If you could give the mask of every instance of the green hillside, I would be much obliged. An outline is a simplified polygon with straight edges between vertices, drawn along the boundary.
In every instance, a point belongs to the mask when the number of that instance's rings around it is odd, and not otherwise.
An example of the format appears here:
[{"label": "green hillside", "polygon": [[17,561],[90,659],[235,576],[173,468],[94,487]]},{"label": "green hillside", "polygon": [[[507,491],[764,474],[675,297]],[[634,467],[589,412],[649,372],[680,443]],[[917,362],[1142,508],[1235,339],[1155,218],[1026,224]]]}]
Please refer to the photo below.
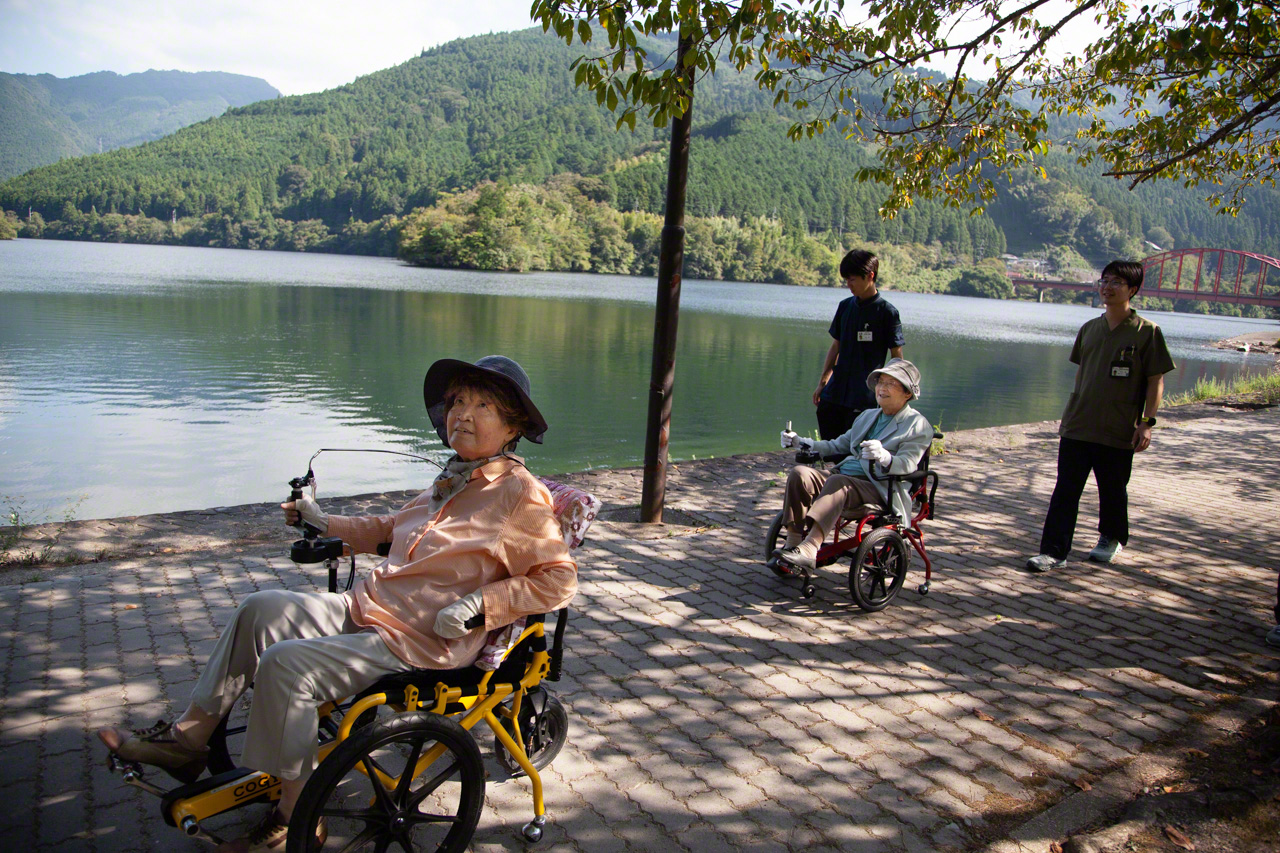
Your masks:
[{"label": "green hillside", "polygon": [[[581,269],[616,272],[647,271],[666,188],[665,129],[615,130],[615,116],[573,86],[571,64],[578,51],[534,29],[458,40],[328,92],[255,102],[141,146],[55,163],[0,184],[0,208],[21,213],[23,236],[393,254],[424,264],[507,269]],[[831,258],[855,243],[877,246],[897,287],[950,288],[960,272],[1006,251],[1044,253],[1088,272],[1113,257],[1147,254],[1147,240],[1161,246],[1219,246],[1280,254],[1280,193],[1265,187],[1236,219],[1215,215],[1196,191],[1165,183],[1132,191],[1057,154],[1043,160],[1046,176],[1028,171],[979,217],[932,202],[918,203],[890,221],[879,217],[880,188],[855,181],[856,171],[875,160],[868,148],[831,134],[798,143],[786,139],[790,115],[776,110],[748,76],[728,72],[698,83],[689,186],[689,275],[832,284]]]},{"label": "green hillside", "polygon": [[180,128],[221,114],[228,108],[279,96],[279,92],[260,78],[217,72],[150,71],[126,75],[106,71],[60,79],[49,74],[31,75],[0,73],[0,180],[62,159],[132,146],[160,138]]}]

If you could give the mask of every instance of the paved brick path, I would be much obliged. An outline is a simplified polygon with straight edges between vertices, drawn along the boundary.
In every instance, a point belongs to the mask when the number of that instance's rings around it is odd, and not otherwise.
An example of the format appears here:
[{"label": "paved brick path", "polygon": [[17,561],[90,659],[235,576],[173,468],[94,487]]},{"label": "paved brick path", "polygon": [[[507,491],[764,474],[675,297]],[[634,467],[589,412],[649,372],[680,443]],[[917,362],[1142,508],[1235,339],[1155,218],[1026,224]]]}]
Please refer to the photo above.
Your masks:
[{"label": "paved brick path", "polygon": [[[1013,837],[993,849],[1047,850],[1059,810],[1140,752],[1176,755],[1183,735],[1240,696],[1275,698],[1280,658],[1261,645],[1276,585],[1280,446],[1277,410],[1227,414],[1202,406],[1175,414],[1137,465],[1131,491],[1135,533],[1119,565],[1101,568],[1078,560],[1048,577],[1025,574],[1019,567],[1035,547],[1055,468],[1053,423],[956,435],[940,459],[939,516],[926,528],[937,571],[931,595],[917,595],[918,570],[893,606],[865,615],[850,602],[843,575],[823,573],[816,598],[805,601],[760,565],[761,534],[779,504],[784,454],[682,463],[670,482],[669,503],[702,523],[663,531],[620,523],[598,523],[580,554],[582,587],[571,626],[565,678],[556,688],[571,712],[571,742],[544,776],[550,822],[543,848],[587,851],[787,849],[861,851],[976,850]],[[282,547],[289,537],[268,505],[133,520],[78,523],[65,529],[65,542],[108,559],[5,588],[0,614],[0,850],[206,850],[160,822],[156,801],[107,774],[93,729],[111,723],[147,724],[184,706],[202,661],[238,600],[259,588],[312,589],[325,580],[296,570]],[[490,783],[475,850],[513,849],[530,810],[527,782],[509,780],[489,757]],[[638,502],[639,472],[609,471],[571,476],[616,507]],[[1097,498],[1086,494],[1075,556],[1092,545]],[[386,502],[366,497],[333,503],[334,508],[371,507]]]}]

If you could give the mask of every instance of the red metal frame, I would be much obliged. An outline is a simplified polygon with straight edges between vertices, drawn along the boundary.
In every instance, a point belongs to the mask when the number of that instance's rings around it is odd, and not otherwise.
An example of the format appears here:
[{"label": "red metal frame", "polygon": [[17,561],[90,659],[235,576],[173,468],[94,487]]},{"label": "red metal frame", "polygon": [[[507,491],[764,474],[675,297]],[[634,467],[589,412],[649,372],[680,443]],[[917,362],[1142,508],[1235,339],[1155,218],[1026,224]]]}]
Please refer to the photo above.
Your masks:
[{"label": "red metal frame", "polygon": [[[859,546],[864,534],[864,528],[876,519],[884,517],[882,512],[875,512],[856,519],[857,523],[854,535],[841,538],[841,533],[855,520],[842,517],[836,522],[832,541],[821,546],[815,558],[816,565],[820,567],[831,565],[841,556]],[[925,582],[931,581],[932,564],[923,544],[924,532],[918,525],[928,514],[930,506],[928,491],[928,479],[926,476],[910,496],[920,499],[921,509],[906,528],[899,524],[885,525],[893,527],[914,549],[920,556],[925,566]]]},{"label": "red metal frame", "polygon": [[[1280,291],[1269,293],[1264,292],[1268,270],[1273,269],[1280,272],[1280,259],[1252,252],[1202,247],[1171,250],[1148,257],[1143,262],[1146,283],[1140,295],[1153,297],[1267,306],[1280,308]],[[1091,291],[1095,285],[1075,282],[1049,281],[1011,277],[1013,285],[1027,285],[1043,288]],[[1236,256],[1235,284],[1222,288],[1222,274],[1227,256]],[[1250,261],[1258,261],[1257,280],[1252,288],[1243,292],[1245,266]],[[1163,276],[1166,264],[1177,260],[1177,270],[1172,288],[1165,288]],[[1211,269],[1212,288],[1205,281],[1205,255],[1217,254],[1217,263]],[[1186,291],[1181,286],[1184,271],[1189,258],[1194,260],[1194,275],[1189,274],[1191,285]]]}]

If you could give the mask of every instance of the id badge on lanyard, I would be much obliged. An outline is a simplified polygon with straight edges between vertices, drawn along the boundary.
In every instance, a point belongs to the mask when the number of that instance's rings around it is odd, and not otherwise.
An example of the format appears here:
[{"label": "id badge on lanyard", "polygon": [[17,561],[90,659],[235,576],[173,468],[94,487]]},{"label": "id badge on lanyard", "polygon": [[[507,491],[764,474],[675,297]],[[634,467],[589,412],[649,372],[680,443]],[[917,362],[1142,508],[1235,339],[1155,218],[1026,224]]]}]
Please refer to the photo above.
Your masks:
[{"label": "id badge on lanyard", "polygon": [[874,341],[874,334],[870,328],[870,323],[864,323],[864,328],[856,331],[856,340],[860,343],[869,343]]},{"label": "id badge on lanyard", "polygon": [[1129,379],[1133,373],[1133,358],[1136,347],[1132,345],[1121,350],[1116,359],[1111,362],[1110,369],[1110,377],[1117,379]]}]

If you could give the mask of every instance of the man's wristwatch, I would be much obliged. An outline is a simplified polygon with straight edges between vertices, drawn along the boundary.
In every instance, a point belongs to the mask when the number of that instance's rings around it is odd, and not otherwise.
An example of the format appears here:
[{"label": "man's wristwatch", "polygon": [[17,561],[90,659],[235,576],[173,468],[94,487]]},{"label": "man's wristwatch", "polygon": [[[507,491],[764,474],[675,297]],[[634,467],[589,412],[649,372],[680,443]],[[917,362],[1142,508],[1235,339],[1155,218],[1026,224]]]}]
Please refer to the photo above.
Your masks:
[{"label": "man's wristwatch", "polygon": [[1153,427],[1157,424],[1157,419],[1154,417],[1144,417],[1139,420],[1139,424]]}]

